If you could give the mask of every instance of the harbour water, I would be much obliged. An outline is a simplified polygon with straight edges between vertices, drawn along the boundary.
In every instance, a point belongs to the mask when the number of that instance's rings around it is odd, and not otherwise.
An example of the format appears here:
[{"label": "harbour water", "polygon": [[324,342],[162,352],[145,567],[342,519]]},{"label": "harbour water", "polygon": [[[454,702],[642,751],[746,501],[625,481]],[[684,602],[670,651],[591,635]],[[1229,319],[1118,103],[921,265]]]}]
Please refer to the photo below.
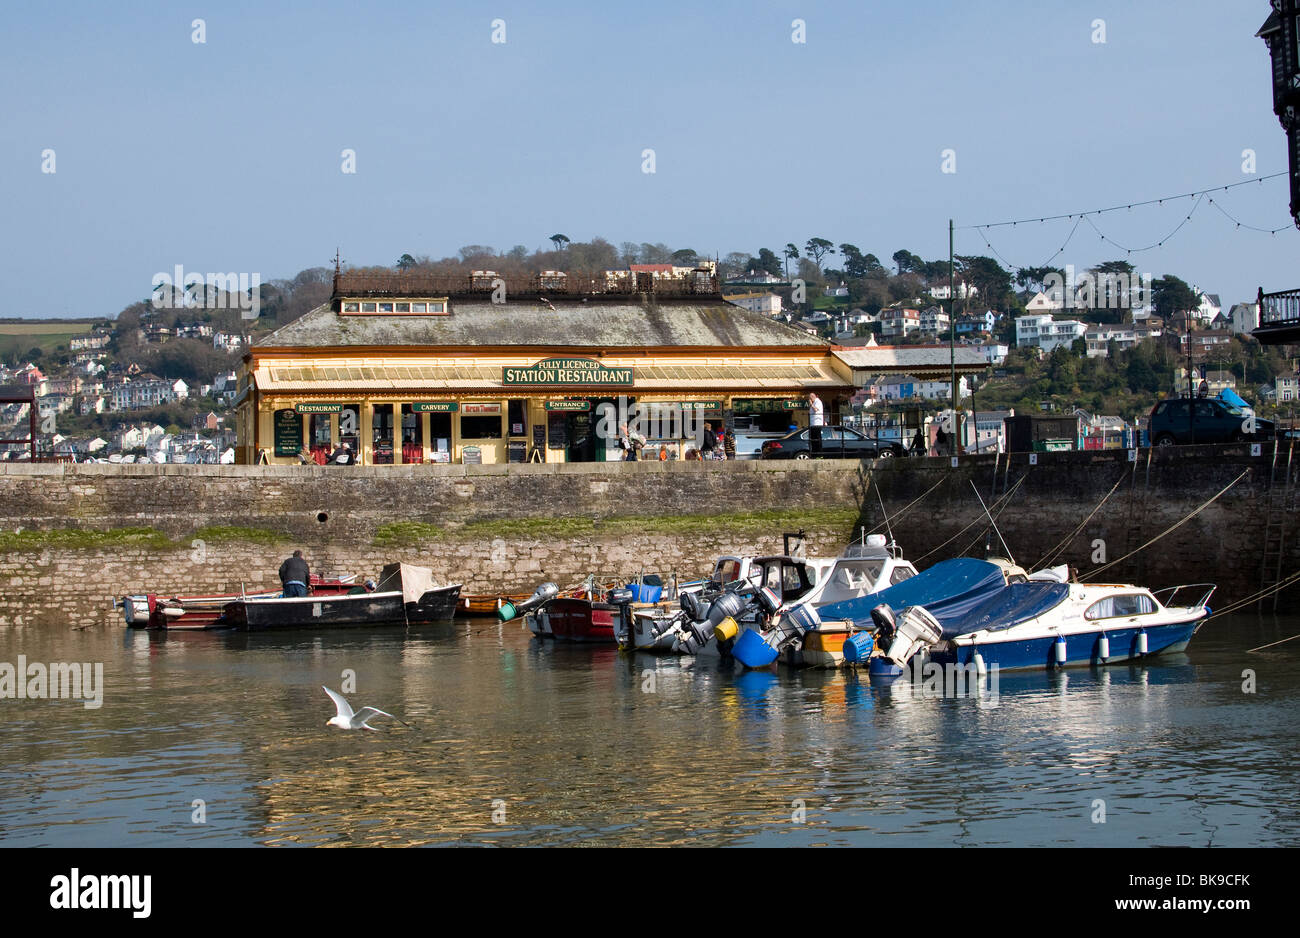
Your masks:
[{"label": "harbour water", "polygon": [[[1300,640],[1252,655],[1244,651],[1300,632],[1300,618],[1248,615],[1215,618],[1185,653],[1136,665],[999,675],[997,706],[974,698],[930,699],[872,685],[865,674],[786,670],[737,674],[687,659],[622,654],[613,647],[541,644],[515,623],[469,620],[419,628],[300,634],[149,633],[106,628],[0,630],[0,662],[102,662],[103,706],[90,710],[80,700],[0,699],[0,846],[65,846],[507,844],[549,845],[1272,846],[1300,844],[1296,725],[1300,720]],[[381,732],[341,731],[324,725],[335,712],[320,685],[341,689],[345,671],[355,672],[354,706],[375,705],[409,724],[377,719]]]}]

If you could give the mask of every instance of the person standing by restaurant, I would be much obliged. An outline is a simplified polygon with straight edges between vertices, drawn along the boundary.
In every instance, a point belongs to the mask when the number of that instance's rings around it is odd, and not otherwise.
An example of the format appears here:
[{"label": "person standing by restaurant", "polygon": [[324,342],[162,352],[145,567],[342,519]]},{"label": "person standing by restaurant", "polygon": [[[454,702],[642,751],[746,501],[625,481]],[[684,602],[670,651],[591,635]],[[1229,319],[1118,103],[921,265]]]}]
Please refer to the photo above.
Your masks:
[{"label": "person standing by restaurant", "polygon": [[703,433],[701,440],[700,449],[702,458],[710,460],[715,458],[715,451],[717,444],[717,439],[711,424],[706,422],[704,426]]},{"label": "person standing by restaurant", "polygon": [[310,576],[308,563],[303,558],[301,550],[295,550],[292,556],[284,561],[279,570],[279,576],[282,583],[284,597],[289,598],[307,596]]},{"label": "person standing by restaurant", "polygon": [[824,425],[824,413],[823,404],[820,398],[814,393],[810,392],[809,397],[809,425],[815,427]]},{"label": "person standing by restaurant", "polygon": [[723,439],[723,449],[726,460],[736,460],[736,439],[733,429],[729,426],[724,428]]}]

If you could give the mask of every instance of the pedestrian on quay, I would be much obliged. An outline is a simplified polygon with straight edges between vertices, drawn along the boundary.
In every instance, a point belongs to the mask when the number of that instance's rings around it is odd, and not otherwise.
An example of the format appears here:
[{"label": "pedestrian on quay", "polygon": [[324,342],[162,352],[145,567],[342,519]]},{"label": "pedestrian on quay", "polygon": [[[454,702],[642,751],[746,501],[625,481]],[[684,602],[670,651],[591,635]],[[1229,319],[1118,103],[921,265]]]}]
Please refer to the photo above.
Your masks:
[{"label": "pedestrian on quay", "polygon": [[715,452],[717,444],[717,439],[711,424],[707,422],[705,422],[700,448],[702,458],[707,460],[716,459]]},{"label": "pedestrian on quay", "polygon": [[295,550],[292,555],[283,562],[279,570],[279,575],[283,589],[284,598],[304,597],[308,596],[308,585],[310,578],[309,567],[302,555],[302,550]]},{"label": "pedestrian on quay", "polygon": [[733,429],[728,425],[723,432],[723,449],[725,458],[729,460],[736,460],[736,439]]},{"label": "pedestrian on quay", "polygon": [[809,392],[809,425],[814,427],[823,425],[824,421],[824,408],[821,400],[815,393]]}]

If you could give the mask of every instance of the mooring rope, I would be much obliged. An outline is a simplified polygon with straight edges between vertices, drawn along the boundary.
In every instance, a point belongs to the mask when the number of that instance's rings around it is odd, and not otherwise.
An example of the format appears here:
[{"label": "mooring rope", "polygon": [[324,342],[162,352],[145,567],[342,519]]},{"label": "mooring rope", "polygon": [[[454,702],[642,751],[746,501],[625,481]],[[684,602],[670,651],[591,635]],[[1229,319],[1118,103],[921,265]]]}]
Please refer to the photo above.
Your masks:
[{"label": "mooring rope", "polygon": [[[1033,569],[1041,569],[1061,552],[1084,528],[1121,484],[1128,475],[1127,471],[1121,473],[1120,477],[1112,488],[1078,527],[1033,565]],[[1136,463],[1133,470],[1136,472]]]},{"label": "mooring rope", "polygon": [[[949,480],[950,476],[946,475],[919,496],[888,520],[891,524],[901,518],[912,508],[924,499],[936,489],[945,482]],[[866,533],[877,533],[881,528],[886,526],[886,521],[883,520]]]},{"label": "mooring rope", "polygon": [[[941,550],[961,536],[971,528],[985,520],[983,514],[961,529],[951,537],[913,562],[918,565],[930,556]],[[1015,493],[1027,477],[1027,473],[995,503],[994,508],[999,510]],[[980,530],[983,535],[984,529]]]},{"label": "mooring rope", "polygon": [[1230,483],[1212,497],[1176,523],[1137,548],[1121,557],[1095,568],[1082,575],[1082,577],[1092,577],[1104,570],[1122,562],[1158,541],[1189,521],[1228,491],[1252,470],[1248,469],[1242,472]]}]

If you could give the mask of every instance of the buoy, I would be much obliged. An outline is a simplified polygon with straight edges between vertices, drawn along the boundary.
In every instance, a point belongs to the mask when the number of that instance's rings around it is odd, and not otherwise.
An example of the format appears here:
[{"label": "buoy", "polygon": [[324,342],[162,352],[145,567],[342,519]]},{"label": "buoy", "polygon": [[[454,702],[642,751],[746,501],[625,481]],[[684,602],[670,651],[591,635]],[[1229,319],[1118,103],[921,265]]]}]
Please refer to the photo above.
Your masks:
[{"label": "buoy", "polygon": [[1109,639],[1103,632],[1098,640],[1098,657],[1103,662],[1109,658]]},{"label": "buoy", "polygon": [[1137,654],[1140,656],[1145,656],[1148,652],[1148,636],[1144,629],[1139,631],[1137,638]]},{"label": "buoy", "polygon": [[1054,644],[1055,662],[1058,667],[1063,667],[1067,659],[1067,649],[1065,640],[1063,636],[1058,635]]},{"label": "buoy", "polygon": [[719,643],[727,641],[733,638],[738,634],[739,628],[737,621],[733,617],[729,616],[723,619],[714,629],[714,636]]}]

